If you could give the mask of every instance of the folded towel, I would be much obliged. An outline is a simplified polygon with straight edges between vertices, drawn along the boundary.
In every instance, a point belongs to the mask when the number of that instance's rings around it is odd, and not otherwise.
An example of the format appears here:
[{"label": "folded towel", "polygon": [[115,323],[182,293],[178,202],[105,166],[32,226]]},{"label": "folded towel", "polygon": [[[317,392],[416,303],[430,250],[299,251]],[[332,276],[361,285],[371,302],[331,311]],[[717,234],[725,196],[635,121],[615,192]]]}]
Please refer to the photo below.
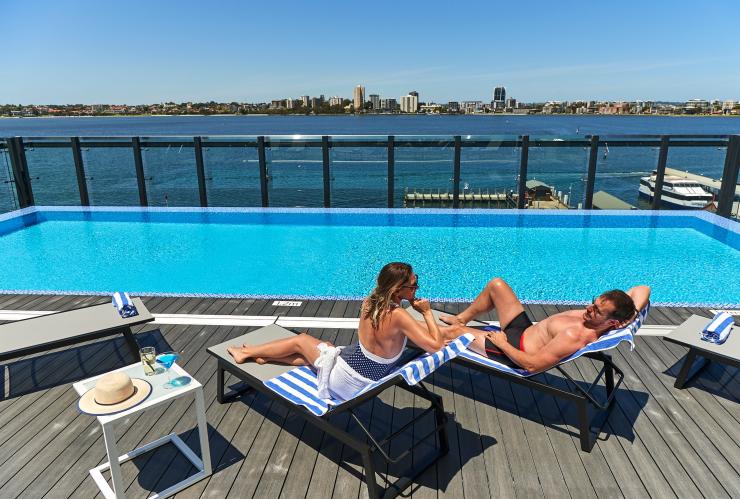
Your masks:
[{"label": "folded towel", "polygon": [[721,344],[725,342],[731,331],[734,324],[734,318],[729,314],[725,312],[719,312],[714,317],[701,332],[701,339],[710,342],[717,344]]},{"label": "folded towel", "polygon": [[335,347],[331,346],[326,343],[321,343],[317,346],[320,353],[315,363],[317,369],[318,391],[318,396],[323,399],[327,399],[331,396],[328,388],[330,372],[333,368],[340,350]]},{"label": "folded towel", "polygon": [[126,318],[138,315],[138,312],[136,308],[128,294],[124,292],[115,292],[112,298],[112,302],[114,306],[117,310],[119,314],[122,318]]}]

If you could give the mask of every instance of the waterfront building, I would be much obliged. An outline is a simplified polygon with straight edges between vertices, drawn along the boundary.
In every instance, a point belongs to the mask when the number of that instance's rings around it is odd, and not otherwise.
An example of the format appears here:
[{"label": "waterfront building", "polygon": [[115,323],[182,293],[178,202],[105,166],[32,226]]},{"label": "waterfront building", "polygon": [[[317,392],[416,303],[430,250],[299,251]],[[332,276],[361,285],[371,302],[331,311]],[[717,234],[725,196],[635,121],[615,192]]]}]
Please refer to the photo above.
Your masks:
[{"label": "waterfront building", "polygon": [[310,106],[312,109],[316,109],[320,107],[323,103],[323,99],[315,97],[310,98]]},{"label": "waterfront building", "polygon": [[683,110],[685,114],[695,114],[706,113],[711,110],[710,103],[703,99],[691,99],[685,103]]},{"label": "waterfront building", "polygon": [[386,98],[388,99],[382,99],[380,102],[380,106],[382,110],[387,111],[394,111],[398,108],[398,104],[396,100],[397,99],[390,98]]},{"label": "waterfront building", "polygon": [[483,111],[483,105],[482,101],[461,101],[460,104],[460,108],[464,113],[469,114]]},{"label": "waterfront building", "polygon": [[353,98],[354,109],[357,113],[362,110],[365,100],[365,86],[357,85],[354,89],[353,94]]},{"label": "waterfront building", "polygon": [[374,110],[379,110],[380,108],[380,96],[377,94],[370,94],[369,97],[369,101],[371,102],[373,111]]},{"label": "waterfront building", "polygon": [[407,94],[409,95],[414,96],[417,98],[417,101],[419,97],[419,93],[416,91],[411,91]]},{"label": "waterfront building", "polygon": [[505,102],[505,108],[508,109],[514,109],[518,107],[518,104],[516,99],[512,98],[507,98]]},{"label": "waterfront building", "polygon": [[343,103],[344,98],[337,96],[331,96],[329,100],[329,105],[332,106],[341,106]]},{"label": "waterfront building", "polygon": [[458,101],[449,101],[447,107],[449,112],[457,112],[460,110],[460,106]]},{"label": "waterfront building", "polygon": [[499,102],[503,105],[506,99],[506,91],[505,87],[501,86],[497,86],[499,87],[495,87],[493,94],[493,101],[498,103]]},{"label": "waterfront building", "polygon": [[410,93],[407,95],[401,97],[401,111],[407,113],[414,113],[418,111],[418,94],[414,95]]},{"label": "waterfront building", "polygon": [[309,105],[309,96],[307,95],[305,95],[301,97],[301,99],[303,107],[308,107]]},{"label": "waterfront building", "polygon": [[279,109],[284,107],[285,100],[272,100],[270,105],[270,109]]}]

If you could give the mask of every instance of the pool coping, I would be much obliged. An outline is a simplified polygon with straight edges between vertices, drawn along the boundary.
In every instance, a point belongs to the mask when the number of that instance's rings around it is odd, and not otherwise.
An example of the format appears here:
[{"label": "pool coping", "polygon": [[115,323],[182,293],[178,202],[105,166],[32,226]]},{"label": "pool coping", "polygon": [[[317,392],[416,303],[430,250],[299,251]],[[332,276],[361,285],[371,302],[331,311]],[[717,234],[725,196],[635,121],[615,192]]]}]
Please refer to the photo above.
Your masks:
[{"label": "pool coping", "polygon": [[[257,213],[316,214],[327,213],[350,214],[396,214],[413,215],[417,214],[501,215],[538,216],[548,215],[565,216],[643,216],[647,215],[657,217],[693,217],[740,235],[740,223],[706,211],[620,210],[565,210],[473,209],[453,209],[363,208],[289,208],[199,207],[126,207],[104,206],[87,207],[73,206],[33,206],[0,215],[0,223],[6,221],[44,211],[61,212],[91,212],[171,213]],[[293,300],[362,300],[366,296],[338,295],[305,295],[192,293],[145,292],[129,291],[132,295],[164,297],[219,298]],[[42,295],[46,294],[103,296],[112,295],[114,291],[44,290],[10,290],[0,289],[0,294],[23,294]],[[654,302],[655,306],[676,307],[740,308],[740,303],[694,302]],[[587,305],[589,301],[569,300],[522,300],[522,304],[563,305]],[[430,296],[429,300],[439,302],[460,303],[471,302],[469,298],[442,298]]]}]

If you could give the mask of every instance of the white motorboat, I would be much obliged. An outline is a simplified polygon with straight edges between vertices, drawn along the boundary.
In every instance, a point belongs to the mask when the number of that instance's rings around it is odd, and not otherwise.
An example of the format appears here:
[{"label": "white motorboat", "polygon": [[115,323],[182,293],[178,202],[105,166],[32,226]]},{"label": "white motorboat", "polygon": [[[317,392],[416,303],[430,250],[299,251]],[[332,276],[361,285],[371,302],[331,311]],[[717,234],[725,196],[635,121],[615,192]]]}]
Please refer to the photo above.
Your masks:
[{"label": "white motorboat", "polygon": [[[706,191],[700,184],[695,181],[671,175],[665,175],[661,192],[661,206],[676,209],[703,209],[714,200],[714,195]],[[655,182],[657,173],[654,170],[651,175],[640,179],[639,195],[652,201],[655,190]]]}]

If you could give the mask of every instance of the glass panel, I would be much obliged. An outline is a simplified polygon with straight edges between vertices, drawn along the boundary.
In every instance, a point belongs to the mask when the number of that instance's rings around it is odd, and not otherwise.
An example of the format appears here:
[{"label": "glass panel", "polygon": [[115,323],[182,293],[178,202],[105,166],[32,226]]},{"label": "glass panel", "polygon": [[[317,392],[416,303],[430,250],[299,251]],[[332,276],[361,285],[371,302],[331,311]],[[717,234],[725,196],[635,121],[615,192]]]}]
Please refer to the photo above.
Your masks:
[{"label": "glass panel", "polygon": [[[526,191],[527,203],[530,208],[549,209],[581,209],[585,192],[585,185],[588,163],[588,147],[529,146]],[[550,141],[554,143],[570,139],[563,137],[530,137],[530,141]],[[579,137],[573,140],[583,140]]]},{"label": "glass panel", "polygon": [[7,145],[5,141],[0,141],[0,212],[8,212],[18,209],[17,194],[13,180],[11,161],[7,149]]},{"label": "glass panel", "polygon": [[[75,166],[71,147],[58,148],[34,147],[26,147],[26,160],[30,176],[35,205],[57,206],[70,205],[75,206],[80,204],[80,197]],[[43,142],[44,139],[33,138],[33,142]],[[55,141],[67,140],[69,139],[47,139]]]},{"label": "glass panel", "polygon": [[117,141],[128,144],[126,147],[91,147],[85,144],[95,139],[81,140],[81,149],[86,173],[89,197],[92,206],[139,206],[139,194],[132,149],[129,139],[122,139],[100,138],[108,143]]},{"label": "glass panel", "polygon": [[[661,209],[684,209],[716,211],[717,199],[720,189],[727,148],[714,146],[708,147],[687,147],[669,146],[666,171],[664,182],[673,184],[672,189],[664,184],[661,200]],[[740,212],[740,188],[736,186],[734,202],[731,212],[735,218]]]},{"label": "glass panel", "polygon": [[[454,161],[454,146],[452,137],[428,136],[396,136],[395,141],[395,189],[397,200],[400,196],[400,202],[396,206],[403,207],[452,208]],[[433,147],[422,147],[412,145],[422,141],[438,141],[437,145]]]},{"label": "glass panel", "polygon": [[[644,146],[626,147],[619,146],[619,140],[610,141],[606,140],[604,145],[599,147],[597,159],[595,184],[594,189],[594,209],[650,209],[650,202],[640,198],[640,190],[641,180],[648,178],[657,165],[659,154],[659,147],[646,145]],[[585,153],[589,154],[590,148]]]},{"label": "glass panel", "polygon": [[388,171],[387,154],[387,146],[379,147],[340,147],[335,144],[343,142],[352,142],[385,141],[388,137],[380,136],[346,136],[332,139],[333,146],[330,150],[331,186],[331,207],[367,207],[380,208],[387,207],[387,175]]},{"label": "glass panel", "polygon": [[[269,191],[269,203],[271,207],[323,207],[323,166],[321,142],[321,138],[314,136],[273,136],[268,139],[272,144],[266,151],[267,166],[269,179],[268,185]],[[312,142],[311,146],[300,145],[291,147],[290,143],[305,142]]]},{"label": "glass panel", "polygon": [[[261,207],[261,200],[259,170],[258,149],[254,146],[208,147],[207,143],[223,142],[237,139],[223,137],[215,138],[208,137],[203,144],[204,167],[206,179],[206,186],[209,206],[222,207]],[[256,143],[256,137],[246,138],[241,136],[240,140]]]},{"label": "glass panel", "polygon": [[[517,136],[463,136],[461,154],[460,207],[465,208],[516,208],[515,194],[517,193],[517,186],[520,158],[520,147],[502,147],[502,140],[516,140]],[[481,145],[474,147],[464,146],[471,141]]]},{"label": "glass panel", "polygon": [[148,202],[150,206],[200,206],[197,176],[194,153],[192,145],[182,145],[172,146],[163,144],[170,140],[184,141],[188,139],[144,138],[148,145],[142,148],[142,155],[146,182]]}]

